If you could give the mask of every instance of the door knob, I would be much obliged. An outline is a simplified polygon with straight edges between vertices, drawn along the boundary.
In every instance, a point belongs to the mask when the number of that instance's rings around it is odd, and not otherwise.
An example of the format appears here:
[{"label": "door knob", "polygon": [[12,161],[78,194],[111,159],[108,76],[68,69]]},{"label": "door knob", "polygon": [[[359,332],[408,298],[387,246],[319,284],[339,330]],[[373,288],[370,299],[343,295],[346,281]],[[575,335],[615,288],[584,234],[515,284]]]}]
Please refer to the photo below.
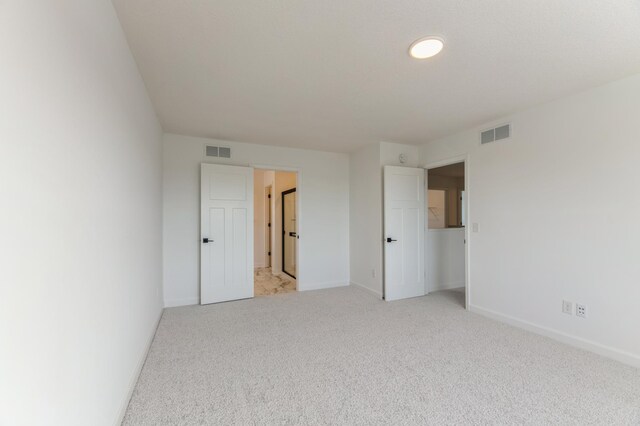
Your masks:
[{"label": "door knob", "polygon": [[394,242],[398,241],[396,239],[388,238],[386,240],[387,243]]},{"label": "door knob", "polygon": [[211,240],[208,238],[203,238],[202,241],[204,243],[214,242],[214,241],[212,238]]}]

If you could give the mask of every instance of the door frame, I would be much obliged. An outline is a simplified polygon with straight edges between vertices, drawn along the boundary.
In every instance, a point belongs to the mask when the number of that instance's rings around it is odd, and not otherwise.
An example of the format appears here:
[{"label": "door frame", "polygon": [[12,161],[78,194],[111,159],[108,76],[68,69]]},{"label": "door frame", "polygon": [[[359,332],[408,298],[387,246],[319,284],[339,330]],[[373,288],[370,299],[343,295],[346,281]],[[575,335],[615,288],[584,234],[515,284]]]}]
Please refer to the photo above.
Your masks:
[{"label": "door frame", "polygon": [[[472,225],[470,221],[470,217],[471,205],[470,200],[471,188],[469,174],[470,168],[469,159],[467,154],[454,156],[445,158],[441,160],[427,163],[423,167],[425,170],[425,195],[426,209],[428,209],[428,170],[462,162],[464,163],[465,203],[465,221],[466,225],[464,229],[465,247],[465,309],[469,311],[471,304],[470,290],[471,288],[471,272],[470,268],[471,248],[471,231]],[[429,286],[428,274],[427,272],[428,262],[427,260],[428,252],[425,248],[425,255],[423,260],[425,268],[425,290],[428,294]],[[428,247],[429,240],[428,225],[428,221],[425,221],[426,225],[424,230],[425,236],[425,247]]]},{"label": "door frame", "polygon": [[[297,185],[296,187],[282,192],[281,195],[281,203],[282,235],[282,244],[281,242],[282,250],[282,255],[281,259],[282,263],[282,272],[286,274],[295,279],[296,279],[296,276],[291,274],[285,270],[285,245],[284,241],[285,233],[284,229],[285,227],[285,213],[284,215],[285,207],[285,203],[284,196],[296,192],[296,200],[297,198]],[[298,234],[297,219],[297,211],[296,212],[296,239],[299,240]],[[298,244],[296,241],[296,253]],[[298,274],[297,269],[297,263],[296,266],[296,274]],[[297,204],[295,208],[297,209]]]},{"label": "door frame", "polygon": [[[303,209],[302,211],[304,193],[303,188],[303,168],[259,163],[253,163],[248,166],[261,170],[274,171],[291,172],[296,173],[296,187],[298,191],[296,195],[297,233],[304,236],[303,229],[304,224],[303,219]],[[304,271],[302,267],[304,260],[304,238],[299,238],[296,250],[297,267],[296,288],[297,291],[303,291],[306,283],[304,280]],[[273,188],[272,197],[275,197],[275,188]],[[272,259],[272,268],[273,266],[273,257]]]},{"label": "door frame", "polygon": [[[272,243],[271,232],[273,224],[272,223],[273,219],[272,214],[272,204],[274,200],[273,195],[273,185],[268,185],[270,186],[265,187],[265,192],[264,197],[266,206],[265,207],[265,219],[264,223],[265,233],[265,242],[264,246],[265,252],[265,264],[268,268],[272,267],[272,256],[271,251]],[[266,213],[268,210],[268,216]]]}]

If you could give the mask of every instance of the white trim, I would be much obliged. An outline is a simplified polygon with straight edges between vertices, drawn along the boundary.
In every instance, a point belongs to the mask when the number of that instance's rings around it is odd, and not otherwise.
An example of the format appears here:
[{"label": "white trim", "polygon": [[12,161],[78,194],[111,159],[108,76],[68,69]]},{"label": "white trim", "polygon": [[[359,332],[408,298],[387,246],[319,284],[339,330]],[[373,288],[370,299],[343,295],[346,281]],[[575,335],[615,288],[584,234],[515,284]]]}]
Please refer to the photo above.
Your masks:
[{"label": "white trim", "polygon": [[200,298],[198,297],[194,297],[192,298],[170,299],[164,301],[164,307],[167,308],[183,306],[199,305],[200,303]]},{"label": "white trim", "polygon": [[367,291],[371,293],[377,297],[378,298],[382,300],[382,292],[370,288],[362,284],[352,281],[349,284],[357,287]]},{"label": "white trim", "polygon": [[255,164],[249,164],[249,167],[256,169],[267,171],[276,171],[293,172],[297,172],[301,171],[301,169],[296,167],[280,166],[273,165]]},{"label": "white trim", "polygon": [[123,421],[132,396],[146,360],[163,314],[164,309],[161,309],[152,332],[146,344],[145,349],[134,371],[131,379],[129,383],[129,390],[125,398],[121,404],[120,412],[118,417],[114,423],[114,425],[121,425]]},{"label": "white trim", "polygon": [[334,282],[329,282],[319,283],[307,284],[303,287],[300,286],[300,283],[298,283],[297,291],[308,291],[326,289],[340,287],[344,287],[349,286],[349,282],[339,281]]},{"label": "white trim", "polygon": [[434,228],[428,229],[428,232],[435,232],[433,233],[443,232],[441,233],[453,232],[462,230],[465,227],[453,227],[451,228]]},{"label": "white trim", "polygon": [[[459,154],[454,156],[449,157],[437,161],[426,163],[421,168],[429,169],[436,168],[467,161],[468,155],[466,154]],[[466,173],[465,176],[466,178]]]},{"label": "white trim", "polygon": [[629,352],[624,351],[589,340],[582,338],[547,327],[523,320],[488,309],[473,305],[469,306],[470,311],[489,318],[553,339],[566,344],[598,354],[635,367],[640,369],[640,356]]},{"label": "white trim", "polygon": [[[471,215],[471,203],[470,166],[469,155],[465,153],[448,157],[435,162],[425,163],[422,167],[426,170],[425,177],[425,193],[428,193],[428,170],[461,162],[464,162],[464,169],[466,212],[464,233],[465,245],[465,309],[469,310],[471,306],[471,273],[470,269],[471,251],[471,240],[470,236],[472,225],[470,221]],[[429,286],[428,277],[426,270],[427,264],[426,254],[428,254],[426,248],[423,261],[425,264],[425,287],[428,295]],[[428,229],[425,229],[425,247],[428,247]],[[428,196],[425,201],[428,207]]]},{"label": "white trim", "polygon": [[[263,186],[264,191],[263,198],[266,205],[262,215],[264,219],[263,223],[265,243],[263,249],[263,267],[273,267],[272,263],[273,241],[272,235],[273,225],[273,203],[275,199],[273,195],[273,191],[275,182],[274,182],[267,186]],[[254,167],[254,174],[256,169]]]},{"label": "white trim", "polygon": [[433,285],[432,291],[450,290],[465,287],[465,283],[463,282],[453,282],[451,283],[439,283],[434,286]]}]

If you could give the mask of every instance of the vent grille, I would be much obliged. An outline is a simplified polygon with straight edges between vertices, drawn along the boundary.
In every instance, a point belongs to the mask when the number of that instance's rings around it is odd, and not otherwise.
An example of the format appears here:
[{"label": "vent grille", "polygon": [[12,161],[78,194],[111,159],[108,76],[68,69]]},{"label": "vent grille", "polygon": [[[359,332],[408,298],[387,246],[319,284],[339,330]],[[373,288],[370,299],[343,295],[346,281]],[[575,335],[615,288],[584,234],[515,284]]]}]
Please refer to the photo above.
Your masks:
[{"label": "vent grille", "polygon": [[231,152],[230,148],[226,147],[219,147],[219,157],[224,158],[230,158],[231,156]]},{"label": "vent grille", "polygon": [[484,144],[492,142],[495,140],[495,129],[491,129],[481,133],[481,143]]},{"label": "vent grille", "polygon": [[509,138],[511,134],[511,129],[510,124],[506,124],[498,127],[481,132],[480,137],[481,144],[484,144],[500,140]]},{"label": "vent grille", "polygon": [[214,146],[206,146],[206,156],[213,157],[218,157],[219,153],[219,148]]},{"label": "vent grille", "polygon": [[206,156],[211,157],[227,158],[231,158],[231,149],[228,147],[206,146]]}]

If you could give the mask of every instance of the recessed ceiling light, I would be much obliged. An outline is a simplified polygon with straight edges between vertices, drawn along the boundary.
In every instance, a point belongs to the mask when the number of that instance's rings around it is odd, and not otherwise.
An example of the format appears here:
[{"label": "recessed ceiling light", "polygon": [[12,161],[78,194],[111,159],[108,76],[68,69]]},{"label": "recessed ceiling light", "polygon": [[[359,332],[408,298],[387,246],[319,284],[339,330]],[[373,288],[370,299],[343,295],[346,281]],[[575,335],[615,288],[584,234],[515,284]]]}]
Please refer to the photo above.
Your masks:
[{"label": "recessed ceiling light", "polygon": [[443,40],[437,37],[426,37],[415,41],[411,45],[409,49],[409,53],[413,58],[420,59],[424,59],[432,57],[438,54],[442,49],[444,45]]}]

